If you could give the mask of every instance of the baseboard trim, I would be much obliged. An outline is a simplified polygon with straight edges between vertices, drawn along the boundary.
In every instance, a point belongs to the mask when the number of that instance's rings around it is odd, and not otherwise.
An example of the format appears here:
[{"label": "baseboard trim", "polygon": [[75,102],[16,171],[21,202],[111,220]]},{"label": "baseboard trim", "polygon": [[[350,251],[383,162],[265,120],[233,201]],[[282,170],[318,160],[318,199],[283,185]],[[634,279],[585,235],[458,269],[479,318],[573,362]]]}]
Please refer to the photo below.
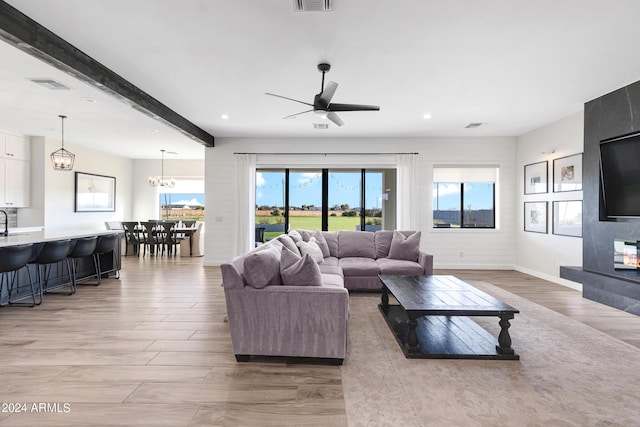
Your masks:
[{"label": "baseboard trim", "polygon": [[434,269],[459,270],[514,270],[514,265],[492,264],[466,264],[456,263],[454,264],[434,264]]},{"label": "baseboard trim", "polygon": [[564,286],[578,291],[582,292],[583,290],[582,284],[558,277],[543,273],[520,266],[514,266],[513,270],[526,274]]}]

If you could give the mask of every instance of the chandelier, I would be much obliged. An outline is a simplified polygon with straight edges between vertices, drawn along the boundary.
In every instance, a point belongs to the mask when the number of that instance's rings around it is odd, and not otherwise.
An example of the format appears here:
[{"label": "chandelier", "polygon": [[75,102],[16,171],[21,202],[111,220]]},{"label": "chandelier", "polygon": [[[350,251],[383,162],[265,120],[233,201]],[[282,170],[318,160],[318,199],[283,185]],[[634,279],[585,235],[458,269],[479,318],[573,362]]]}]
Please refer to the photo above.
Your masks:
[{"label": "chandelier", "polygon": [[176,182],[173,178],[165,179],[164,174],[164,157],[165,149],[160,149],[162,158],[161,163],[161,176],[150,176],[148,179],[149,185],[153,187],[158,187],[158,186],[162,187],[171,188],[175,187]]},{"label": "chandelier", "polygon": [[58,115],[61,119],[62,123],[61,134],[62,132],[62,147],[58,150],[54,151],[50,156],[54,170],[67,171],[72,171],[74,162],[75,155],[70,152],[64,148],[64,121],[67,117],[63,115]]}]

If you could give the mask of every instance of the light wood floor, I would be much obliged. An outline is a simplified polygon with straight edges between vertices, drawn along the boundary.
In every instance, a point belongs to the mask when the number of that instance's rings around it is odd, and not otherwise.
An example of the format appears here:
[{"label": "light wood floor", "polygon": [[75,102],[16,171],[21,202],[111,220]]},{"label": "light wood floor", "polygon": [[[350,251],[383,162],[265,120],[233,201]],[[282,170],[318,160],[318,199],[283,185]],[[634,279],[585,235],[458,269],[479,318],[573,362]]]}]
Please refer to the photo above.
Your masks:
[{"label": "light wood floor", "polygon": [[[219,268],[203,268],[201,258],[147,258],[128,257],[123,260],[122,278],[104,280],[100,287],[82,285],[74,296],[45,295],[44,305],[34,308],[0,307],[0,417],[0,426],[71,425],[158,425],[181,426],[212,425],[226,426],[247,425],[347,425],[340,367],[309,364],[288,364],[278,358],[260,363],[237,364],[232,354],[227,324],[223,320],[226,312]],[[640,348],[640,318],[584,299],[578,292],[513,271],[442,271],[438,274],[454,274],[463,279],[484,280],[578,320]]]}]

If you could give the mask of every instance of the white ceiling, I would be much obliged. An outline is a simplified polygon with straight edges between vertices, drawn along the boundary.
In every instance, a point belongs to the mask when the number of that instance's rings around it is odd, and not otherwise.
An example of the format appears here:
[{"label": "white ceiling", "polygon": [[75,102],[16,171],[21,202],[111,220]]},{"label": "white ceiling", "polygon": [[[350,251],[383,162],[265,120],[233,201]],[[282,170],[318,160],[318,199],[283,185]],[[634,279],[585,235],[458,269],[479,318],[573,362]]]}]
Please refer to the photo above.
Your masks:
[{"label": "white ceiling", "polygon": [[[581,110],[584,102],[639,80],[640,0],[562,0],[415,0],[393,1],[367,0],[335,0],[332,13],[293,13],[292,0],[46,0],[8,0],[15,7],[214,136],[337,137],[516,136]],[[115,99],[15,49],[0,42],[0,129],[60,139],[58,114],[66,114],[65,141],[135,158],[160,158],[159,148],[179,152],[178,158],[204,158],[204,147]],[[340,112],[346,126],[315,130],[311,124],[324,121],[311,113],[283,121],[282,117],[307,109],[304,105],[263,95],[267,91],[310,102],[320,89],[321,75],[315,67],[320,62],[332,63],[327,79],[340,83],[333,102],[381,105],[381,112]],[[51,77],[71,87],[71,91],[50,91],[27,80],[34,77]],[[478,129],[464,129],[469,122],[485,123]],[[96,99],[95,103],[84,102],[85,97]]]}]

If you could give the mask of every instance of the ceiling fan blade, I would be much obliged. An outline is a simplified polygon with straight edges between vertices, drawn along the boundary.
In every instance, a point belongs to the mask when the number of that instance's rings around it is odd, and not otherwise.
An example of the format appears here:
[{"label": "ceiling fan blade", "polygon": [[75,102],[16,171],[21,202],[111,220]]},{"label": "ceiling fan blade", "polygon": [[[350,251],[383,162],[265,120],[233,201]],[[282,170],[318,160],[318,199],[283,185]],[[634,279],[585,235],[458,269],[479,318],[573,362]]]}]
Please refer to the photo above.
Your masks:
[{"label": "ceiling fan blade", "polygon": [[313,109],[311,110],[309,110],[293,114],[283,117],[283,119],[294,118],[296,116],[307,113],[315,111]]},{"label": "ceiling fan blade", "polygon": [[319,99],[323,104],[320,105],[328,105],[330,102],[338,86],[338,84],[330,80],[320,95]]},{"label": "ceiling fan blade", "polygon": [[344,122],[340,119],[338,115],[333,112],[329,112],[326,116],[326,118],[334,123],[338,126],[343,126],[344,124]]},{"label": "ceiling fan blade", "polygon": [[379,111],[381,107],[372,105],[350,104],[344,104],[332,103],[325,109],[328,111]]},{"label": "ceiling fan blade", "polygon": [[285,99],[303,104],[307,105],[308,106],[312,106],[313,108],[313,104],[312,104],[294,99],[279,95],[271,93],[265,93],[265,95],[267,95],[271,96]]}]

